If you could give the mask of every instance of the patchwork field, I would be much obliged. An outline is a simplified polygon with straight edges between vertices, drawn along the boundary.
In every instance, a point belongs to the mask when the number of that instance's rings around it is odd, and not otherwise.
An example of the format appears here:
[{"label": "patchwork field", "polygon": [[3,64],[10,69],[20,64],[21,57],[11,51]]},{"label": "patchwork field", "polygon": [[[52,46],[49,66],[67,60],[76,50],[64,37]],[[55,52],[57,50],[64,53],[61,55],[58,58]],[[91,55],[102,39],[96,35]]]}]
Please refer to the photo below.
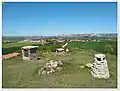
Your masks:
[{"label": "patchwork field", "polygon": [[[80,66],[93,61],[93,55],[96,53],[100,53],[96,51],[88,48],[89,49],[75,48],[79,46],[77,46],[71,47],[74,45],[70,45],[70,51],[70,52],[67,53],[63,55],[59,55],[55,56],[54,53],[49,52],[44,52],[44,53],[39,50],[39,56],[40,56],[42,60],[40,63],[36,63],[22,60],[21,56],[18,57],[5,60],[2,61],[2,68],[3,72],[2,76],[3,78],[3,82],[2,84],[3,88],[17,88],[15,87],[24,88],[29,88],[27,87],[34,88],[57,88],[98,88],[116,88],[117,86],[117,56],[109,53],[105,53],[107,57],[108,65],[110,73],[110,78],[106,80],[102,79],[95,79],[91,76],[90,69],[86,68],[83,68],[83,70]],[[60,72],[52,73],[54,74],[42,75],[38,75],[38,70],[46,64],[44,63],[46,63],[52,59],[55,60],[61,60],[63,63],[63,68]],[[101,47],[102,46],[98,47],[101,48]],[[114,44],[113,46],[115,46]]]}]

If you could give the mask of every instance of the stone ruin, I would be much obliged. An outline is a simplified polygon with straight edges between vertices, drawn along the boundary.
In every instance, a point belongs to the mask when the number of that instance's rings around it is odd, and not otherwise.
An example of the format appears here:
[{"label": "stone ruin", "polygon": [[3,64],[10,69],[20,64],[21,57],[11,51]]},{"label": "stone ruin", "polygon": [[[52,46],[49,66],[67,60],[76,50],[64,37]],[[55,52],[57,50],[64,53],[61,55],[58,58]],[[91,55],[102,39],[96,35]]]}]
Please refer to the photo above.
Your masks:
[{"label": "stone ruin", "polygon": [[36,51],[37,51],[38,47],[39,46],[25,46],[21,48],[22,50],[22,56],[23,60],[35,60],[33,61],[37,60],[41,60],[40,59]]},{"label": "stone ruin", "polygon": [[40,69],[38,74],[42,74],[42,75],[46,74],[50,74],[56,72],[57,71],[61,71],[63,63],[60,61],[51,60],[51,61],[47,63]]},{"label": "stone ruin", "polygon": [[66,43],[61,47],[66,51],[64,52],[68,52],[69,51],[68,47],[68,43]]},{"label": "stone ruin", "polygon": [[61,47],[63,48],[56,48],[55,52],[59,55],[63,54],[64,52],[68,52],[69,51],[68,47],[68,43],[66,43]]},{"label": "stone ruin", "polygon": [[94,78],[101,78],[108,79],[110,76],[108,68],[107,59],[106,61],[106,56],[103,54],[95,54],[93,64],[92,62],[91,69],[91,73]]},{"label": "stone ruin", "polygon": [[[93,63],[88,63],[84,66],[81,66],[81,68],[84,68],[85,66],[91,69],[91,73],[94,78],[101,78],[108,79],[110,76],[108,68],[107,59],[106,61],[106,56],[103,54],[96,54],[94,55],[94,59]],[[51,60],[51,61],[47,63],[39,70],[38,74],[49,74],[53,73],[57,71],[61,71],[62,69],[63,63],[60,61]],[[36,52],[38,48],[38,46],[24,46],[26,47],[22,47],[22,54],[23,60],[39,60]],[[66,44],[61,47],[65,49],[63,50],[65,50],[69,49],[67,47],[67,42]]]}]

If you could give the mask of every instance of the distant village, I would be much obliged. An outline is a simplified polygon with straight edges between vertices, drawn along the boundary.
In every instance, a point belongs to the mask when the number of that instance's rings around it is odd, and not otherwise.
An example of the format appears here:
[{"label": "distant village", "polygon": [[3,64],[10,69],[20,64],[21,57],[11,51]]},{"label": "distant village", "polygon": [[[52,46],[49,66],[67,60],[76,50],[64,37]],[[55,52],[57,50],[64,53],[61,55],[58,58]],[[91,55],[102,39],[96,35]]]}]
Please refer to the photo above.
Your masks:
[{"label": "distant village", "polygon": [[[61,43],[65,41],[66,40],[70,42],[100,42],[102,40],[107,40],[112,41],[116,40],[117,36],[117,34],[96,34],[92,33],[94,34],[60,34],[56,36],[46,36],[48,37],[44,36],[40,37],[42,36],[31,36],[21,37],[23,36],[19,37],[19,36],[15,38],[14,36],[12,39],[12,36],[3,36],[3,42],[6,43],[10,43],[14,41],[10,41],[13,39],[18,39],[16,38],[20,39],[16,41],[19,43],[27,42],[36,43],[40,43],[44,44],[48,42],[50,42],[57,43],[55,42],[60,43]],[[99,39],[99,37],[103,37],[103,39]],[[11,40],[10,39],[11,37]]]}]

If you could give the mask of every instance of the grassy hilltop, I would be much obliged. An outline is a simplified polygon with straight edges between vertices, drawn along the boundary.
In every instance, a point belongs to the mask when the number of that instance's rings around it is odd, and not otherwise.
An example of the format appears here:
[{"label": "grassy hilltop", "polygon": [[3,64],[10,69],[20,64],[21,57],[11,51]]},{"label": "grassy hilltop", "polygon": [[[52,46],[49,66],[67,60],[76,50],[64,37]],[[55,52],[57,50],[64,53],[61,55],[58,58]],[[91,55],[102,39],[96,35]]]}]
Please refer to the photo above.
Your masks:
[{"label": "grassy hilltop", "polygon": [[[23,88],[29,87],[33,88],[35,87],[40,88],[38,87],[47,88],[66,88],[64,87],[71,88],[73,87],[78,88],[87,88],[85,87],[92,88],[92,87],[99,88],[116,88],[117,86],[117,50],[116,41],[106,41],[101,42],[88,42],[84,43],[80,42],[70,42],[68,46],[70,50],[70,52],[69,52],[64,55],[60,55],[54,56],[52,52],[51,54],[51,50],[57,47],[59,47],[62,45],[60,44],[47,44],[43,46],[41,44],[25,43],[13,43],[3,44],[3,50],[4,54],[9,53],[14,51],[21,52],[20,48],[25,45],[38,45],[39,47],[39,51],[38,49],[39,55],[43,61],[42,61],[39,63],[28,62],[24,62],[21,57],[21,56],[18,57],[5,60],[2,61],[3,67],[2,65],[3,75],[3,85],[2,83],[3,88],[9,88],[13,87],[14,88],[18,87]],[[91,77],[90,70],[87,68],[81,69],[80,65],[85,65],[86,63],[94,61],[93,60],[93,55],[96,53],[102,53],[106,54],[110,73],[110,78],[106,80],[102,79],[95,79]],[[51,59],[64,61],[63,62],[63,69],[59,72],[43,76],[37,74],[37,71],[46,63],[51,60]],[[106,45],[110,44],[114,51],[110,52],[105,52],[104,50]],[[12,49],[17,48],[14,50]]]}]

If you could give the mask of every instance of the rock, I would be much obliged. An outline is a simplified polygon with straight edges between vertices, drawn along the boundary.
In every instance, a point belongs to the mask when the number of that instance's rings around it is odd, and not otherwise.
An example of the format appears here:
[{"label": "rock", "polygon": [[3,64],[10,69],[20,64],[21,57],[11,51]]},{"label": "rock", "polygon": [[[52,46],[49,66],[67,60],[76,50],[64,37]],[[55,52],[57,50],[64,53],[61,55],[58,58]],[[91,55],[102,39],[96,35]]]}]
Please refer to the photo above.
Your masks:
[{"label": "rock", "polygon": [[45,70],[43,71],[42,72],[43,75],[47,73],[46,72]]},{"label": "rock", "polygon": [[51,60],[50,63],[55,61],[53,60]]},{"label": "rock", "polygon": [[54,62],[52,65],[53,67],[57,67],[58,66],[58,62]]},{"label": "rock", "polygon": [[46,66],[49,68],[50,68],[53,66],[51,65]]},{"label": "rock", "polygon": [[47,74],[51,73],[49,72],[48,70]]},{"label": "rock", "polygon": [[62,66],[64,64],[60,61],[58,61],[59,65]]},{"label": "rock", "polygon": [[86,67],[90,68],[94,65],[92,63],[88,63],[87,62]]},{"label": "rock", "polygon": [[79,67],[84,68],[84,66],[82,65]]},{"label": "rock", "polygon": [[61,67],[57,67],[57,70],[60,71],[63,69]]},{"label": "rock", "polygon": [[66,52],[69,52],[69,49],[67,47]]},{"label": "rock", "polygon": [[41,70],[42,74],[46,74],[47,72],[47,74],[54,73],[56,70],[61,71],[62,67],[60,67],[64,64],[60,61],[56,61],[52,60],[50,62],[45,64],[40,70]]},{"label": "rock", "polygon": [[50,73],[54,73],[55,71],[56,70],[51,69]]}]

